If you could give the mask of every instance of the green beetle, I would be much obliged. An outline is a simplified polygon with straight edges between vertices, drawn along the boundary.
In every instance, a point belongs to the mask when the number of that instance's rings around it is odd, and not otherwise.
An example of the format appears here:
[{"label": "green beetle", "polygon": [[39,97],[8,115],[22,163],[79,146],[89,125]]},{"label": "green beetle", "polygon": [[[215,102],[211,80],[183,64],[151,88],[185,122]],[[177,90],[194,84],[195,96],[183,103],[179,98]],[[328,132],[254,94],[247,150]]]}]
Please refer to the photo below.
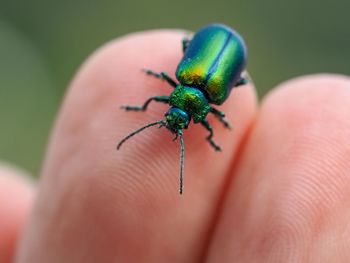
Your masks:
[{"label": "green beetle", "polygon": [[229,123],[225,120],[225,114],[209,104],[221,105],[228,97],[233,87],[236,87],[247,83],[247,79],[242,75],[246,65],[247,55],[245,43],[238,33],[227,26],[220,24],[212,24],[203,28],[196,32],[191,40],[185,38],[182,43],[184,55],[177,68],[176,73],[176,77],[179,83],[170,78],[167,73],[163,72],[157,73],[150,70],[145,70],[146,74],[165,80],[174,87],[174,91],[168,96],[155,96],[150,98],[141,106],[121,106],[127,111],[145,111],[151,101],[155,101],[165,103],[171,106],[169,110],[165,113],[165,119],[149,124],[130,134],[120,141],[117,147],[118,150],[124,142],[136,134],[149,127],[157,125],[166,127],[170,131],[175,134],[174,141],[179,135],[181,146],[180,171],[180,194],[183,193],[184,146],[182,130],[187,129],[191,120],[195,123],[200,123],[210,132],[206,139],[217,152],[222,150],[213,140],[213,130],[206,118],[209,112],[213,114],[228,128],[230,127]]}]

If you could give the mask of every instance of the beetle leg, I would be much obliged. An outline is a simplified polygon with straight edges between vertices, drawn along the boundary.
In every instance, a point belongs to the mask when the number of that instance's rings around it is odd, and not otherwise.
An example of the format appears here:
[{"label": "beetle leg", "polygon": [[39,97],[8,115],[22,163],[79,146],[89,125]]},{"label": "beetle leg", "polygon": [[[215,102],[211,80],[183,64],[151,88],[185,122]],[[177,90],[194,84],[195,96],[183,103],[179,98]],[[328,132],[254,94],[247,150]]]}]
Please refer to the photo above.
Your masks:
[{"label": "beetle leg", "polygon": [[153,101],[165,103],[169,103],[169,96],[155,96],[150,98],[141,106],[129,106],[125,105],[121,106],[121,108],[127,111],[145,111],[152,100]]},{"label": "beetle leg", "polygon": [[241,76],[237,83],[236,83],[234,87],[236,87],[247,84],[248,83],[248,79],[242,76]]},{"label": "beetle leg", "polygon": [[162,72],[158,73],[151,70],[146,69],[142,70],[148,75],[150,75],[160,79],[162,79],[168,82],[171,86],[175,88],[177,85],[177,84],[171,77],[170,78],[166,72]]},{"label": "beetle leg", "polygon": [[186,37],[185,36],[182,40],[182,46],[183,52],[184,54],[186,50],[190,43],[190,39]]},{"label": "beetle leg", "polygon": [[212,107],[210,110],[210,112],[214,114],[214,115],[225,127],[226,128],[230,129],[232,128],[230,124],[225,118],[225,113],[216,109]]},{"label": "beetle leg", "polygon": [[174,139],[173,137],[173,141],[176,141],[178,137],[178,133],[176,133]]},{"label": "beetle leg", "polygon": [[212,139],[213,135],[213,131],[212,127],[206,119],[202,121],[201,120],[201,124],[208,130],[210,134],[206,138],[209,142],[211,146],[216,150],[214,151],[221,151],[220,145],[219,147]]}]

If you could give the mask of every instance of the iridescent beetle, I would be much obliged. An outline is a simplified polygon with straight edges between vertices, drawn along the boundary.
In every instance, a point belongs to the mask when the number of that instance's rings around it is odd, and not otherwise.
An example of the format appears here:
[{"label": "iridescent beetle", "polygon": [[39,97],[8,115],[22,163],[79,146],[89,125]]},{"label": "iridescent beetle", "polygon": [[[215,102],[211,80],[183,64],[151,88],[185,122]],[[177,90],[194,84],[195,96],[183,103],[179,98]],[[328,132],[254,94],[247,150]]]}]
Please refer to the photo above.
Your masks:
[{"label": "iridescent beetle", "polygon": [[127,111],[145,111],[151,101],[155,101],[165,103],[171,106],[169,110],[165,113],[165,119],[147,125],[133,132],[120,141],[117,147],[118,150],[126,140],[145,129],[158,124],[160,128],[164,126],[170,131],[175,134],[175,141],[179,135],[181,147],[180,168],[180,194],[183,193],[184,146],[182,129],[187,129],[191,120],[195,123],[200,123],[210,132],[206,138],[212,147],[217,151],[221,151],[221,149],[213,140],[213,130],[206,118],[209,112],[214,114],[225,127],[230,128],[229,124],[225,119],[225,114],[211,106],[210,104],[221,105],[228,97],[233,87],[236,87],[247,83],[247,80],[242,73],[245,67],[247,54],[245,43],[238,33],[227,26],[220,24],[212,24],[203,28],[196,32],[191,40],[185,38],[182,42],[184,55],[177,68],[176,73],[176,77],[180,84],[178,84],[164,72],[157,73],[150,70],[145,70],[145,73],[168,82],[175,90],[168,96],[155,96],[150,98],[141,106],[121,106]]}]

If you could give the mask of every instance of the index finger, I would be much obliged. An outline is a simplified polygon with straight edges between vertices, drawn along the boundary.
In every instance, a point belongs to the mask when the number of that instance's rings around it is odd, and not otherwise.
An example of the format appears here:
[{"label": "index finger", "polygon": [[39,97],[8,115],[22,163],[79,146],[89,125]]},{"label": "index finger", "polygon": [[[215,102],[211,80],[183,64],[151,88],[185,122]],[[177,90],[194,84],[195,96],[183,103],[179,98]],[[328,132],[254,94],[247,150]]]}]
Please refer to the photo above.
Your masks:
[{"label": "index finger", "polygon": [[110,43],[95,53],[82,68],[73,82],[67,95],[54,130],[43,171],[41,189],[35,211],[21,250],[21,259],[31,258],[31,262],[48,261],[54,257],[60,263],[67,257],[92,261],[109,262],[113,259],[126,259],[130,262],[168,262],[172,260],[179,262],[194,262],[202,256],[219,201],[227,180],[226,174],[254,117],[256,105],[255,91],[251,84],[233,91],[223,108],[234,125],[232,133],[210,118],[215,130],[215,137],[225,151],[216,154],[205,140],[208,132],[194,124],[184,135],[186,149],[185,156],[185,174],[186,192],[182,197],[178,193],[178,182],[180,149],[178,144],[171,141],[173,137],[166,129],[149,129],[124,145],[121,151],[115,151],[116,143],[130,132],[148,123],[162,119],[168,105],[152,104],[147,112],[125,112],[119,109],[122,104],[140,105],[148,98],[155,95],[169,95],[173,89],[166,83],[141,73],[142,68],[168,72],[173,78],[177,63],[181,58],[181,31],[154,31],[131,35]]}]

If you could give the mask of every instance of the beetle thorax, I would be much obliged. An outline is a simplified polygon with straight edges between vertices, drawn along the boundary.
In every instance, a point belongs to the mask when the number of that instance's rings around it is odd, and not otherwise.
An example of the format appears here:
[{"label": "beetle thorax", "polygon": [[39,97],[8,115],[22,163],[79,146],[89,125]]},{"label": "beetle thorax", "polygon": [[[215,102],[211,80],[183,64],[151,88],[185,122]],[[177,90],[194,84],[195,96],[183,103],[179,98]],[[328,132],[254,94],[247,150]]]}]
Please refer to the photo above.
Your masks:
[{"label": "beetle thorax", "polygon": [[178,108],[184,111],[192,117],[195,123],[197,123],[205,119],[211,107],[210,106],[205,96],[202,91],[194,87],[186,86],[179,84],[175,89],[170,96],[170,105]]}]

